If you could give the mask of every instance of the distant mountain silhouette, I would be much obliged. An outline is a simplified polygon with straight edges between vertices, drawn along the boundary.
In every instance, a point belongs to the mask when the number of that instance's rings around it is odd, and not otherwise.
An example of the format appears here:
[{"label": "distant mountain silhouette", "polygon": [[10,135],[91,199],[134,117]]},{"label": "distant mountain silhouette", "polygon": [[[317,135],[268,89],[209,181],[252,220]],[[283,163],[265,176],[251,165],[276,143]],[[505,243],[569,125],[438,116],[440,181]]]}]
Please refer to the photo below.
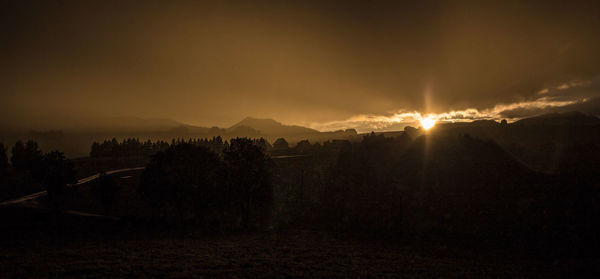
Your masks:
[{"label": "distant mountain silhouette", "polygon": [[493,120],[474,120],[476,121],[468,122],[447,123],[443,123],[438,126],[443,127],[448,127],[452,128],[463,127],[497,127],[501,125],[501,124]]},{"label": "distant mountain silhouette", "polygon": [[248,117],[228,128],[228,131],[232,131],[238,129],[242,126],[248,127],[258,131],[264,135],[279,135],[283,136],[288,135],[308,135],[321,133],[319,131],[312,129],[300,126],[292,125],[285,125],[272,119],[263,119]]},{"label": "distant mountain silhouette", "polygon": [[520,162],[526,165],[533,170],[550,173],[579,172],[591,173],[600,170],[597,166],[596,159],[600,154],[600,146],[596,143],[600,142],[600,118],[583,113],[574,111],[572,112],[543,114],[539,116],[523,119],[507,125],[503,125],[492,121],[482,122],[459,123],[438,125],[438,129],[434,129],[433,133],[449,135],[468,135],[482,139],[489,139],[493,140]]},{"label": "distant mountain silhouette", "polygon": [[242,125],[240,125],[233,128],[225,129],[224,130],[226,131],[226,135],[233,137],[250,137],[254,138],[255,137],[260,137],[264,135],[259,130],[254,128],[250,126]]},{"label": "distant mountain silhouette", "polygon": [[[324,132],[296,125],[285,125],[272,119],[246,118],[228,128],[194,126],[167,119],[123,117],[89,118],[67,119],[61,122],[57,118],[47,119],[48,123],[38,123],[39,125],[24,123],[22,127],[14,130],[0,131],[0,142],[11,144],[20,139],[35,139],[43,150],[59,149],[69,156],[84,156],[89,153],[89,147],[93,141],[101,141],[115,137],[119,139],[130,137],[169,141],[174,138],[208,138],[220,136],[226,139],[238,137],[264,138],[270,142],[282,137],[292,146],[303,140],[308,140],[312,143],[338,139],[351,140],[359,140],[363,138],[353,129]],[[490,120],[444,124],[440,123],[428,133],[436,133],[460,135],[469,135],[484,139],[492,139],[519,160],[533,169],[552,172],[556,172],[571,154],[581,149],[575,144],[600,142],[600,118],[579,112],[547,114],[525,119],[506,125]],[[424,134],[425,130],[406,127],[403,131],[385,132],[385,137],[397,137],[406,133],[414,139]],[[50,127],[50,121],[56,121],[54,125]]]},{"label": "distant mountain silhouette", "polygon": [[600,119],[594,116],[585,114],[577,111],[570,111],[572,112],[556,113],[552,113],[524,119],[514,122],[513,125],[522,126],[591,126],[600,125]]}]

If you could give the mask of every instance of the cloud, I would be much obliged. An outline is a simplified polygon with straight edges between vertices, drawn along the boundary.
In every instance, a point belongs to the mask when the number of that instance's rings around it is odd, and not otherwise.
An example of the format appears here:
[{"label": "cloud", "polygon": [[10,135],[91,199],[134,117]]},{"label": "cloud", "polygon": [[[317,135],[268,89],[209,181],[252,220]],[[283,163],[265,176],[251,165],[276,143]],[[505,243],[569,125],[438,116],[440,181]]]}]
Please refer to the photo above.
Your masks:
[{"label": "cloud", "polygon": [[423,118],[432,118],[439,122],[465,122],[477,120],[499,120],[506,119],[511,122],[524,118],[551,112],[578,111],[594,115],[600,115],[600,77],[593,80],[572,81],[538,91],[538,95],[544,95],[529,101],[516,102],[507,104],[498,104],[490,108],[480,110],[475,108],[470,108],[439,113],[423,114],[417,111],[409,111],[401,110],[387,114],[363,114],[354,116],[345,120],[310,124],[311,127],[320,130],[333,130],[353,128],[360,132],[401,130],[404,126],[417,126]]},{"label": "cloud", "polygon": [[586,99],[579,102],[575,102],[561,106],[532,107],[520,107],[509,110],[502,111],[499,115],[503,118],[515,119],[519,119],[543,114],[552,113],[572,111],[577,111],[596,116],[600,116],[600,98],[595,98],[591,99]]},{"label": "cloud", "polygon": [[454,120],[494,116],[494,106],[502,104],[536,107],[535,100],[553,106],[594,98],[594,91],[583,92],[579,83],[600,75],[600,20],[597,1],[571,1],[567,3],[527,1],[488,3],[469,1],[342,1],[232,1],[174,1],[141,4],[136,1],[97,1],[93,3],[78,1],[57,5],[52,1],[7,1],[0,11],[3,39],[0,45],[0,117],[24,124],[34,118],[45,120],[58,113],[72,118],[126,116],[169,118],[190,124],[227,126],[247,116],[270,117],[289,124],[313,123],[325,129],[355,125],[369,129],[390,129],[418,118],[416,113],[435,113]]}]

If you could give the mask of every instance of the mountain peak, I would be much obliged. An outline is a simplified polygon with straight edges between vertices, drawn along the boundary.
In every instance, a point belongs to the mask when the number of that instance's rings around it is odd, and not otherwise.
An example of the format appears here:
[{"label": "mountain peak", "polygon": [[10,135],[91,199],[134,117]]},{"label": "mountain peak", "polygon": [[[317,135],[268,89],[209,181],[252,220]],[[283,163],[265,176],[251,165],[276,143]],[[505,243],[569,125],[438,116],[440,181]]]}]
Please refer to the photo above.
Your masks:
[{"label": "mountain peak", "polygon": [[247,117],[227,129],[229,130],[233,130],[241,126],[249,127],[254,129],[260,131],[261,134],[268,135],[272,135],[285,136],[303,134],[309,134],[320,133],[316,130],[305,127],[292,125],[285,125],[279,122],[269,118],[261,118]]},{"label": "mountain peak", "polygon": [[229,128],[233,128],[237,126],[242,126],[242,125],[246,126],[261,125],[268,125],[283,126],[283,124],[272,119],[268,118],[260,118],[250,117],[250,116],[245,118],[231,127]]}]

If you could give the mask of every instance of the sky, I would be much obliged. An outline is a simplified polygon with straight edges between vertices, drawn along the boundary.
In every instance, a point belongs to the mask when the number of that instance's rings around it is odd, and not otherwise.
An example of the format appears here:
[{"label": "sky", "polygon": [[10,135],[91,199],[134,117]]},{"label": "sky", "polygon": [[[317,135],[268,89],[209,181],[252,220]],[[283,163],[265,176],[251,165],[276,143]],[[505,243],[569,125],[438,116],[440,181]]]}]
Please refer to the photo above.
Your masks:
[{"label": "sky", "polygon": [[272,118],[287,124],[303,125],[322,130],[356,128],[360,131],[396,129],[425,117],[432,117],[440,121],[467,121],[479,119],[517,119],[547,112],[574,110],[600,115],[600,5],[595,1],[505,1],[501,3],[480,3],[485,1],[85,1],[0,1],[0,125],[59,125],[74,119],[114,117],[163,118],[194,125],[227,127],[246,117]]}]

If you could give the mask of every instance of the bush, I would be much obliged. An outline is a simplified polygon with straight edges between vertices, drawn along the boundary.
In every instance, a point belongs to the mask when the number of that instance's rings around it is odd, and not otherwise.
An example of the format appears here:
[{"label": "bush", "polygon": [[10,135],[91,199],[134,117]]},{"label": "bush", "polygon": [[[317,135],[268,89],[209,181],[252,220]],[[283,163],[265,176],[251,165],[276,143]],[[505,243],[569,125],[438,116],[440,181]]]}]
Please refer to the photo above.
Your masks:
[{"label": "bush", "polygon": [[208,209],[214,206],[222,206],[223,176],[222,162],[217,154],[205,147],[184,143],[173,145],[163,152],[155,154],[142,174],[139,191],[144,199],[150,203],[152,207],[159,209],[175,209],[180,221],[191,218],[203,224]]}]

